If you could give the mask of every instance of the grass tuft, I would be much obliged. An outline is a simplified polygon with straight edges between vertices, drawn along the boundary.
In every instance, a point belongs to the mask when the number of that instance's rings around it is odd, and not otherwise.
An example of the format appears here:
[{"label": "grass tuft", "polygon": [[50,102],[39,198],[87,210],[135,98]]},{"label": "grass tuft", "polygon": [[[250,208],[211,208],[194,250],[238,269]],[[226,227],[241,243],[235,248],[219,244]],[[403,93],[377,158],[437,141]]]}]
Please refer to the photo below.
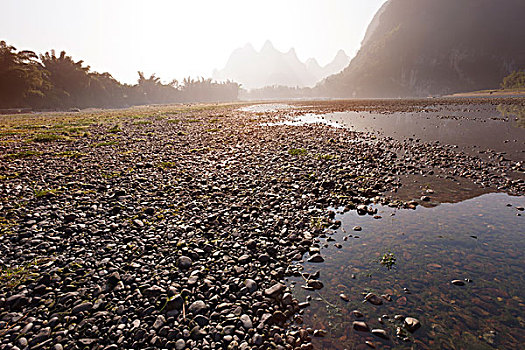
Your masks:
[{"label": "grass tuft", "polygon": [[34,151],[23,151],[21,152],[11,154],[7,154],[3,157],[5,158],[14,159],[21,159],[36,156],[44,154],[42,152]]},{"label": "grass tuft", "polygon": [[32,140],[32,141],[37,142],[51,142],[55,141],[66,140],[66,138],[64,136],[51,133],[46,133],[44,134],[37,134]]},{"label": "grass tuft", "polygon": [[308,152],[303,148],[299,148],[301,149],[289,149],[288,152],[291,155],[295,156],[299,156],[306,155]]}]

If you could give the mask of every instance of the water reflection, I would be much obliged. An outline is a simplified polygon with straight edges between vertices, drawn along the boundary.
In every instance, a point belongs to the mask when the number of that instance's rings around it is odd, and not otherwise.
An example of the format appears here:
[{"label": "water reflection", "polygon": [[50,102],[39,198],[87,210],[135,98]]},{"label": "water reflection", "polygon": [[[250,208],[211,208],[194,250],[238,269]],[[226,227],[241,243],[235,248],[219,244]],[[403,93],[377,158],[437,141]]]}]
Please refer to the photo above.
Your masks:
[{"label": "water reflection", "polygon": [[[329,113],[319,117],[359,132],[369,132],[376,133],[402,141],[410,138],[415,139],[420,139],[425,142],[440,142],[441,144],[456,145],[466,152],[477,155],[491,149],[497,152],[504,152],[508,158],[517,161],[525,161],[525,128],[522,127],[524,122],[524,108],[520,106],[501,106],[497,108],[490,104],[468,105],[459,105],[443,106],[438,109],[431,109],[419,112],[401,113],[375,113],[350,111]],[[517,116],[517,123],[502,116],[503,112]]]},{"label": "water reflection", "polygon": [[307,114],[303,115],[300,115],[283,121],[264,123],[261,124],[261,126],[276,126],[283,125],[294,126],[319,125],[324,125],[336,128],[341,128],[342,126],[336,122],[326,119],[322,115],[314,114]]},{"label": "water reflection", "polygon": [[277,112],[282,110],[286,110],[293,109],[294,107],[290,105],[284,104],[260,104],[258,105],[253,105],[239,108],[239,111],[257,113],[268,113]]},{"label": "water reflection", "polygon": [[[328,330],[328,337],[314,339],[317,349],[353,349],[369,341],[384,349],[493,349],[516,349],[525,343],[525,335],[522,331],[525,326],[525,218],[517,208],[525,205],[525,197],[510,197],[504,194],[487,194],[458,204],[444,204],[433,209],[420,208],[415,211],[397,210],[386,207],[378,207],[382,219],[375,220],[369,216],[359,216],[354,212],[335,216],[344,223],[329,239],[320,243],[329,245],[321,251],[326,261],[322,264],[304,263],[305,272],[321,271],[320,280],[326,285],[318,294],[301,289],[299,279],[295,288],[297,296],[302,300],[308,293],[315,298],[305,313],[305,325]],[[392,320],[395,315],[412,316],[420,320],[422,326],[406,342],[396,338],[396,323]],[[352,321],[357,320],[352,310],[359,310],[370,327],[385,329],[391,339],[385,340],[369,334],[352,330]],[[391,297],[393,301],[384,301],[381,306],[363,302],[363,293],[370,292]],[[381,262],[384,256],[395,262],[390,269]],[[462,286],[452,285],[451,280],[473,281]],[[347,295],[349,301],[341,300],[340,293]],[[353,231],[353,226],[362,226],[362,231]],[[389,315],[380,323],[377,319],[383,315]],[[339,250],[334,244],[342,244]]]}]

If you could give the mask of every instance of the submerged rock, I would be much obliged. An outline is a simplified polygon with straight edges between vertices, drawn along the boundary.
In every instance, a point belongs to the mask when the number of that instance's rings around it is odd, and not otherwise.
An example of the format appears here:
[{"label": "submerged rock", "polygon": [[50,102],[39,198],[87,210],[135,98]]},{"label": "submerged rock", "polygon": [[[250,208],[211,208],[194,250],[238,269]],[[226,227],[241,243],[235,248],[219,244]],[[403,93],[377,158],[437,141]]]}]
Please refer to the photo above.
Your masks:
[{"label": "submerged rock", "polygon": [[370,332],[370,328],[369,327],[365,322],[359,321],[354,321],[352,325],[354,330],[365,332]]},{"label": "submerged rock", "polygon": [[418,319],[411,317],[406,317],[404,321],[404,324],[407,329],[409,332],[413,332],[420,328],[421,325]]}]

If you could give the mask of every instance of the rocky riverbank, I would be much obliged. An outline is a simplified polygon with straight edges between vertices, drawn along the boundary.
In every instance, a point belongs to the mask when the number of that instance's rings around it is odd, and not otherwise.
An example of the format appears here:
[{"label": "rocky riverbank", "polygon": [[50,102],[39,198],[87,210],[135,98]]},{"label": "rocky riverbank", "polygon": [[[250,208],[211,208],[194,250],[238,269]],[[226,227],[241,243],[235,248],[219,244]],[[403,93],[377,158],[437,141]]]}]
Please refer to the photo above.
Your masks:
[{"label": "rocky riverbank", "polygon": [[[425,199],[414,193],[416,200],[396,199],[395,194],[404,176],[457,179],[464,178],[486,188],[523,195],[525,188],[522,164],[504,159],[488,161],[449,146],[412,140],[399,141],[327,126],[260,126],[264,122],[279,120],[286,114],[301,114],[312,108],[303,106],[293,111],[252,112],[238,110],[238,106],[166,106],[68,114],[42,114],[22,116],[0,116],[0,228],[0,321],[1,349],[47,348],[62,349],[172,348],[179,349],[312,348],[311,338],[324,333],[302,327],[301,311],[309,302],[295,299],[286,286],[285,277],[300,274],[303,254],[316,249],[316,237],[329,227],[338,227],[331,207],[373,214],[368,205],[374,202],[412,209]],[[361,106],[383,110],[398,108],[419,109],[428,101],[362,102]],[[336,110],[358,107],[357,103],[315,103],[315,109]],[[307,276],[310,288],[316,288],[315,276]]]}]

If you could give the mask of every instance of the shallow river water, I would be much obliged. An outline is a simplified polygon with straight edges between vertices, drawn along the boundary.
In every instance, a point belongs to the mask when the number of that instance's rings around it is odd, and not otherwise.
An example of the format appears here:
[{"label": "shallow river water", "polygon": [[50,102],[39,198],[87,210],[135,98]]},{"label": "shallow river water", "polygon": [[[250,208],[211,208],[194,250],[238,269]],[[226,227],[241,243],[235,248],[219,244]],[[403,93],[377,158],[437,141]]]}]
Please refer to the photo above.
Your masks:
[{"label": "shallow river water", "polygon": [[[369,348],[368,341],[378,348],[387,349],[517,349],[525,344],[525,218],[520,211],[525,204],[525,197],[512,197],[502,194],[492,193],[454,204],[442,204],[434,208],[420,207],[416,210],[397,210],[382,206],[377,207],[380,220],[368,215],[360,216],[354,211],[346,213],[338,212],[335,218],[342,221],[342,226],[320,242],[325,263],[304,263],[305,273],[320,270],[320,279],[325,287],[317,292],[302,290],[303,279],[292,280],[296,295],[302,300],[309,295],[313,298],[304,315],[304,325],[328,331],[326,337],[313,339],[317,349],[344,349]],[[357,320],[352,310],[359,310],[365,316],[361,319],[371,327],[387,330],[390,339],[384,340],[369,333],[352,330],[352,322]],[[400,340],[395,334],[399,323],[393,320],[395,315],[416,317],[422,326],[412,334],[407,332]],[[391,302],[384,299],[382,306],[364,302],[364,293],[391,296]],[[379,263],[384,255],[390,258],[390,265]],[[452,280],[464,280],[464,286],[453,285]],[[340,293],[347,294],[349,301],[341,300]],[[354,226],[361,226],[363,231],[353,231]]]}]

